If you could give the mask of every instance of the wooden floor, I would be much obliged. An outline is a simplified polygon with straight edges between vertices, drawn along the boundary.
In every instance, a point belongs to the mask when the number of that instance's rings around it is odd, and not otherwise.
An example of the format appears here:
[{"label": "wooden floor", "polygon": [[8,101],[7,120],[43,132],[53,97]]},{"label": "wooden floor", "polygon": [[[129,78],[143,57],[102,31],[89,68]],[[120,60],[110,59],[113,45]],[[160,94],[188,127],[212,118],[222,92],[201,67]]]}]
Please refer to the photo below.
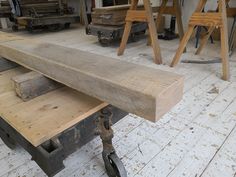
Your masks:
[{"label": "wooden floor", "polygon": [[[231,62],[231,82],[227,82],[220,79],[221,75],[221,64],[206,65],[186,64],[181,64],[174,68],[168,67],[173,57],[178,46],[178,40],[172,41],[161,41],[162,54],[165,64],[160,66],[154,64],[152,58],[152,49],[146,46],[146,39],[128,45],[125,55],[120,57],[116,56],[118,45],[104,48],[97,43],[96,37],[86,36],[83,29],[74,29],[58,33],[48,33],[31,35],[20,32],[18,34],[36,38],[61,45],[63,45],[105,55],[135,63],[174,72],[185,75],[185,93],[182,101],[160,120],[156,125],[134,115],[129,115],[115,125],[114,124],[115,134],[114,143],[117,151],[128,171],[128,177],[200,177],[236,177],[236,62]],[[97,138],[92,141],[66,159],[64,163],[66,168],[55,177],[107,177],[105,173],[101,153],[102,148],[100,139]],[[14,151],[9,150],[0,140],[0,177],[42,177],[46,175],[41,170],[34,162],[30,160],[30,155],[21,148]],[[209,44],[207,50],[205,50],[201,56],[194,56],[194,43],[190,43],[188,47],[188,52],[181,57],[184,59],[212,59],[219,56],[219,47],[217,41],[215,45]],[[236,61],[236,53],[230,59]]]}]

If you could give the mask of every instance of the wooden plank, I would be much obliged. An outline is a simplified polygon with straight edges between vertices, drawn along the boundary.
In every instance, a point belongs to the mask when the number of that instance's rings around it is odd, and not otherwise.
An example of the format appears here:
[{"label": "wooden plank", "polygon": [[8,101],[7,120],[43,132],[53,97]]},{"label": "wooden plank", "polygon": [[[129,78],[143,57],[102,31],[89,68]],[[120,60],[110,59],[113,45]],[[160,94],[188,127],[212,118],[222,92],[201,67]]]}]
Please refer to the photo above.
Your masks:
[{"label": "wooden plank", "polygon": [[2,72],[0,76],[0,81],[5,81],[5,84],[9,85],[5,90],[0,93],[0,116],[7,122],[33,145],[36,146],[35,147],[59,134],[69,128],[91,115],[103,108],[107,106],[108,104],[67,87],[64,87],[43,95],[36,98],[27,102],[23,102],[20,98],[17,97],[13,89],[9,84],[13,75],[26,73],[22,68],[17,68],[6,72]]},{"label": "wooden plank", "polygon": [[63,85],[59,83],[47,78],[41,74],[33,71],[31,72],[13,77],[12,79],[15,89],[16,94],[24,101],[28,101],[39,96],[47,93],[51,91],[59,88]]},{"label": "wooden plank", "polygon": [[[48,77],[64,84],[70,87],[113,105],[128,112],[130,112],[143,117],[154,122],[158,120],[178,102],[181,100],[183,92],[183,77],[175,74],[130,63],[74,49],[22,38],[21,40],[14,40],[14,42],[10,36],[9,42],[0,42],[0,55],[19,64],[41,73]],[[5,35],[5,33],[0,33],[0,37]]]},{"label": "wooden plank", "polygon": [[15,63],[10,61],[3,58],[0,58],[0,72],[8,70],[16,67],[19,66],[19,65]]}]

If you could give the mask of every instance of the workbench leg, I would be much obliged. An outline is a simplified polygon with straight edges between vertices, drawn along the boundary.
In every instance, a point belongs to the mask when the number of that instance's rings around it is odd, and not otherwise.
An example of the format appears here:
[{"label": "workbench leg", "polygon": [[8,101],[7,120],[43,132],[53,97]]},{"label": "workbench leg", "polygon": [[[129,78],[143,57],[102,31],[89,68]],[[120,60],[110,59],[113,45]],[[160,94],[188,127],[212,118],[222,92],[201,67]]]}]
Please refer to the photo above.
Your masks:
[{"label": "workbench leg", "polygon": [[118,50],[118,54],[117,52],[118,56],[119,56],[123,55],[126,47],[126,45],[128,41],[129,36],[131,31],[132,25],[134,23],[130,22],[126,22],[126,23],[123,35],[120,46]]},{"label": "workbench leg", "polygon": [[160,24],[162,17],[167,5],[168,0],[162,0],[162,2],[157,16],[156,23],[156,24],[158,30],[160,28]]},{"label": "workbench leg", "polygon": [[215,26],[211,26],[213,27],[209,27],[209,28],[206,35],[204,35],[204,36],[200,41],[200,45],[196,52],[195,53],[196,55],[200,54],[203,49],[203,48],[207,43],[207,42],[209,39],[215,28]]},{"label": "workbench leg", "polygon": [[[163,14],[167,5],[168,0],[162,0],[162,2],[158,13],[156,21],[156,24],[157,32],[160,27],[160,23],[162,19]],[[147,45],[152,45],[151,42],[151,37],[149,32],[148,35],[148,40]]]},{"label": "workbench leg", "polygon": [[171,64],[171,67],[173,67],[177,65],[179,61],[181,56],[184,51],[193,31],[195,26],[189,26],[189,27],[183,38],[180,43],[179,48],[178,48],[174,58]]},{"label": "workbench leg", "polygon": [[176,14],[176,18],[177,22],[178,30],[180,40],[182,40],[183,36],[184,36],[184,32],[182,18],[181,7],[179,3],[179,0],[175,0],[174,2],[174,6]]}]

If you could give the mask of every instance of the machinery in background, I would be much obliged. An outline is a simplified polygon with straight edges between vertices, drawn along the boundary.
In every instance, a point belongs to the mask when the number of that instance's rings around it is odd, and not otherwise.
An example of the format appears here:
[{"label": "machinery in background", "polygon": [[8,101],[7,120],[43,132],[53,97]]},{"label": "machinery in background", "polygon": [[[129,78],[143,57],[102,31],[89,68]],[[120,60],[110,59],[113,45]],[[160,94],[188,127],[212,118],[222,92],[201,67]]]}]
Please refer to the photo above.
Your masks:
[{"label": "machinery in background", "polygon": [[58,30],[64,28],[69,28],[71,23],[79,21],[79,15],[75,14],[73,8],[68,7],[68,4],[66,0],[10,0],[8,1],[2,1],[1,3],[0,12],[2,8],[4,11],[0,16],[8,17],[13,24],[12,29],[15,31],[17,31],[19,27],[25,27],[28,31],[33,32],[34,30],[41,29]]}]

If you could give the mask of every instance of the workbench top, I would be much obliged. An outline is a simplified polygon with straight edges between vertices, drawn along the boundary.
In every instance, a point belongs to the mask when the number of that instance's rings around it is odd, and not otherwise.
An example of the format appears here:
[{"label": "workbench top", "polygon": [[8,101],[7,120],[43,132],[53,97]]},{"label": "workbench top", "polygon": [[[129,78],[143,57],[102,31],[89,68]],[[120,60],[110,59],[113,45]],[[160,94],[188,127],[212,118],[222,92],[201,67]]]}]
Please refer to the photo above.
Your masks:
[{"label": "workbench top", "polygon": [[73,126],[94,113],[107,106],[107,104],[74,90],[67,87],[64,87],[48,93],[27,102],[23,102],[20,98],[16,96],[14,89],[11,82],[11,78],[17,75],[23,74],[29,71],[21,67],[0,73],[0,116],[10,125],[17,131],[27,140],[36,147],[48,140],[61,133],[67,129]]}]

